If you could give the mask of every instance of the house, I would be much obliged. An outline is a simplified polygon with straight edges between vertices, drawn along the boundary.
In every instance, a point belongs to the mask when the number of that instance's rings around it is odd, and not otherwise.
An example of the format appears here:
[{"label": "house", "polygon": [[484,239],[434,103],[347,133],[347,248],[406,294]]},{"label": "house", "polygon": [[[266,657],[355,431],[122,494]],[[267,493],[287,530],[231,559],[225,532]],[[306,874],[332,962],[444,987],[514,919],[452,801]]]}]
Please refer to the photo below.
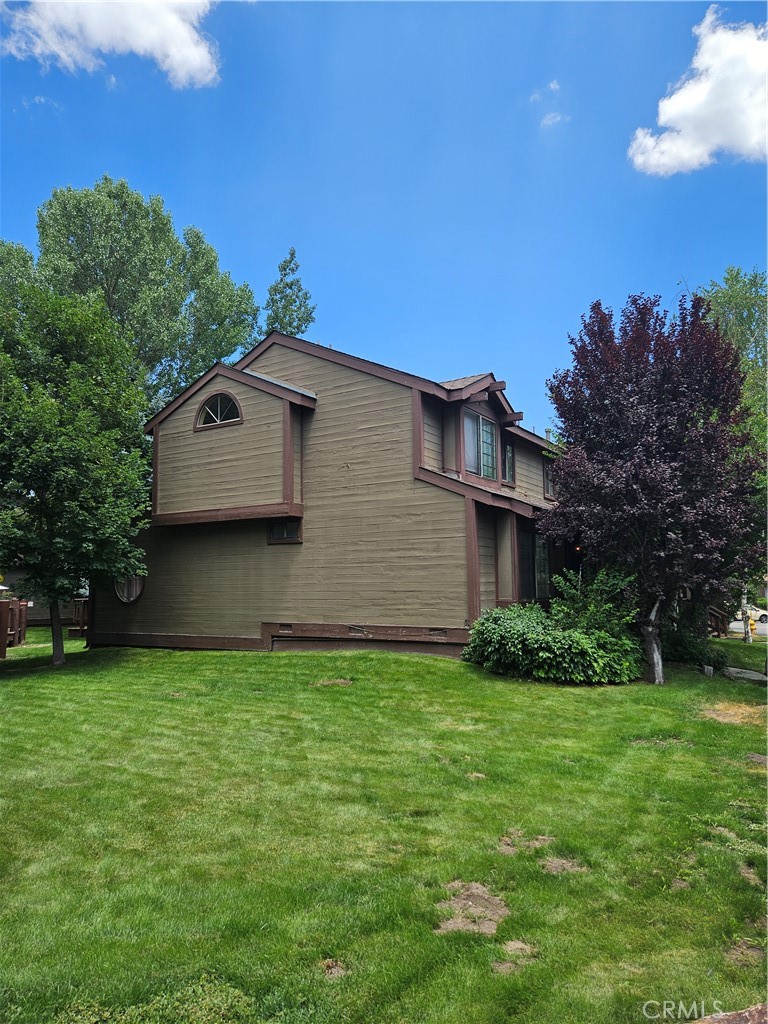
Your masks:
[{"label": "house", "polygon": [[535,530],[534,515],[553,500],[550,441],[526,430],[505,394],[505,384],[489,373],[438,383],[274,331],[233,366],[215,365],[145,425],[154,440],[152,525],[144,536],[148,576],[96,588],[90,628],[91,644],[244,649],[368,646],[457,654],[466,640],[470,624],[484,608],[547,597],[551,564],[565,561]]}]

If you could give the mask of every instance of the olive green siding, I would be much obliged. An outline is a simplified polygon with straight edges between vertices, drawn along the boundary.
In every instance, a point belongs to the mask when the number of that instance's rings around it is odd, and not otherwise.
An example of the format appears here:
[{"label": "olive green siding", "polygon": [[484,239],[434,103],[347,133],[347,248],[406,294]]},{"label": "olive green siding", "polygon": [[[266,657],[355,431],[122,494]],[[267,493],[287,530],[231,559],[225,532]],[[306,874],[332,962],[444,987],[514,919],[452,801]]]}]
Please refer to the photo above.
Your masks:
[{"label": "olive green siding", "polygon": [[480,604],[482,609],[495,607],[497,590],[496,575],[496,562],[497,558],[496,543],[496,516],[494,512],[486,509],[481,506],[477,506],[477,525],[479,569]]},{"label": "olive green siding", "polygon": [[303,416],[301,408],[293,408],[291,414],[291,421],[293,452],[293,477],[294,499],[297,503],[301,501],[302,487],[302,457],[303,439],[302,435],[303,427]]},{"label": "olive green siding", "polygon": [[442,472],[443,468],[443,417],[441,405],[425,396],[423,400],[424,446],[424,466]]},{"label": "olive green siding", "polygon": [[521,498],[529,497],[535,500],[538,505],[543,504],[544,493],[543,472],[543,457],[539,448],[519,438],[515,438],[515,465],[516,469],[515,494]]},{"label": "olive green siding", "polygon": [[[301,450],[303,462],[303,544],[267,544],[268,523],[256,521],[153,529],[147,541],[149,571],[144,594],[134,606],[121,605],[111,591],[99,595],[95,632],[150,633],[258,637],[262,621],[464,627],[467,614],[467,578],[464,497],[412,479],[412,389],[275,344],[251,365],[254,370],[310,390],[318,395],[317,410],[301,413],[301,434],[294,432],[294,452]],[[238,443],[228,456],[233,484],[238,487],[248,459]],[[232,437],[239,428],[224,428],[209,433]],[[275,432],[280,422],[279,409],[273,422]]]},{"label": "olive green siding", "polygon": [[[158,438],[157,513],[172,513],[273,503],[283,501],[282,456],[283,434],[283,401],[279,398],[231,380],[214,378],[157,426],[154,434]],[[244,422],[194,431],[196,416],[202,401],[219,391],[227,391],[237,397],[242,409]]]},{"label": "olive green siding", "polygon": [[295,618],[304,612],[304,621],[360,621],[361,615],[368,623],[463,626],[466,618],[466,560],[463,498],[412,478],[412,389],[308,354],[273,344],[251,368],[318,394],[317,410],[303,418],[304,513],[301,593],[291,606]]}]

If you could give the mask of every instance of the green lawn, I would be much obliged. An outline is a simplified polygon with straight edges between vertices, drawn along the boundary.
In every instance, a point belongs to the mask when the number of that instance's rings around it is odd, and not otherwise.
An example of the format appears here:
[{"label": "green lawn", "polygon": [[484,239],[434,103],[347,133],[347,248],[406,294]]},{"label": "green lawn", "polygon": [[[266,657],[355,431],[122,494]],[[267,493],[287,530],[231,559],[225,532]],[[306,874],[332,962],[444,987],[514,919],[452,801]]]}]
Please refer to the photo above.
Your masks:
[{"label": "green lawn", "polygon": [[715,639],[711,642],[727,651],[729,663],[732,667],[752,670],[765,673],[766,669],[766,656],[768,648],[765,638],[755,638],[752,644],[747,644],[740,638],[730,638],[726,639]]},{"label": "green lawn", "polygon": [[[263,1021],[300,1024],[644,1024],[647,1000],[718,1001],[727,1010],[762,1000],[765,972],[760,953],[745,948],[764,944],[763,773],[746,754],[765,751],[760,719],[766,691],[758,686],[676,670],[665,687],[562,688],[505,680],[448,659],[375,653],[277,654],[83,649],[73,640],[67,667],[54,672],[43,645],[12,651],[0,671],[2,899],[0,905],[0,1019],[14,1024],[68,1022],[228,1024]],[[481,882],[510,909],[494,935],[436,932],[448,882]],[[491,969],[509,939],[535,947],[526,964],[504,975]],[[554,837],[548,846],[504,856],[497,844],[513,832]],[[552,875],[539,866],[543,857],[572,860],[588,870]],[[703,718],[701,710],[719,706],[748,724]],[[338,961],[348,973],[327,978],[323,961]],[[351,687],[309,685],[334,677],[352,680]],[[31,644],[45,644],[43,631],[30,631]],[[101,1011],[75,1010],[74,1004],[99,1004]]]}]

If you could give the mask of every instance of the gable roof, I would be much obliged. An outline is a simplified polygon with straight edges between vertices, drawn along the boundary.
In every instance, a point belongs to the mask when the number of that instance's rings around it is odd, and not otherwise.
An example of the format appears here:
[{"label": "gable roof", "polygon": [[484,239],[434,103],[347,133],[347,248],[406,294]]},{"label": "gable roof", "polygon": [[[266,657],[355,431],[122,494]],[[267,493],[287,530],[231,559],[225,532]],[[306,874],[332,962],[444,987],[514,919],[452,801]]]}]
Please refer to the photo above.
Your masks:
[{"label": "gable roof", "polygon": [[144,433],[151,433],[154,428],[193,396],[205,385],[217,376],[237,382],[288,401],[294,404],[314,409],[316,405],[316,397],[312,392],[299,388],[292,384],[251,371],[241,369],[221,363],[217,363],[148,421],[144,427]]},{"label": "gable roof", "polygon": [[477,374],[440,382],[442,386],[449,390],[462,389],[479,381],[484,378],[489,377],[493,378],[493,373],[485,373],[483,374]]},{"label": "gable roof", "polygon": [[503,392],[504,382],[497,382],[493,373],[478,374],[470,377],[440,383],[315,343],[273,331],[234,365],[243,370],[275,344],[297,351],[312,355],[327,361],[359,370],[368,374],[413,388],[445,400],[455,400],[469,397],[494,385],[494,395],[508,416],[514,415],[515,411]]}]

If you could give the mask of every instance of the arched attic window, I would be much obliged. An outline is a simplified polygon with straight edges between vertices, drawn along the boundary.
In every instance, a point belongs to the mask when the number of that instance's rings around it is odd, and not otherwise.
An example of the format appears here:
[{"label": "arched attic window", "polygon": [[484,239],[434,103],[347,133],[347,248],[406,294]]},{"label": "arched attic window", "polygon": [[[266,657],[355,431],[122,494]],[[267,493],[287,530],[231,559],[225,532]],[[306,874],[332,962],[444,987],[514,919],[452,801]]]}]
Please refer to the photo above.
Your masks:
[{"label": "arched attic window", "polygon": [[199,408],[195,421],[195,429],[223,426],[242,422],[242,411],[238,401],[234,396],[226,392],[218,392],[205,400]]}]

